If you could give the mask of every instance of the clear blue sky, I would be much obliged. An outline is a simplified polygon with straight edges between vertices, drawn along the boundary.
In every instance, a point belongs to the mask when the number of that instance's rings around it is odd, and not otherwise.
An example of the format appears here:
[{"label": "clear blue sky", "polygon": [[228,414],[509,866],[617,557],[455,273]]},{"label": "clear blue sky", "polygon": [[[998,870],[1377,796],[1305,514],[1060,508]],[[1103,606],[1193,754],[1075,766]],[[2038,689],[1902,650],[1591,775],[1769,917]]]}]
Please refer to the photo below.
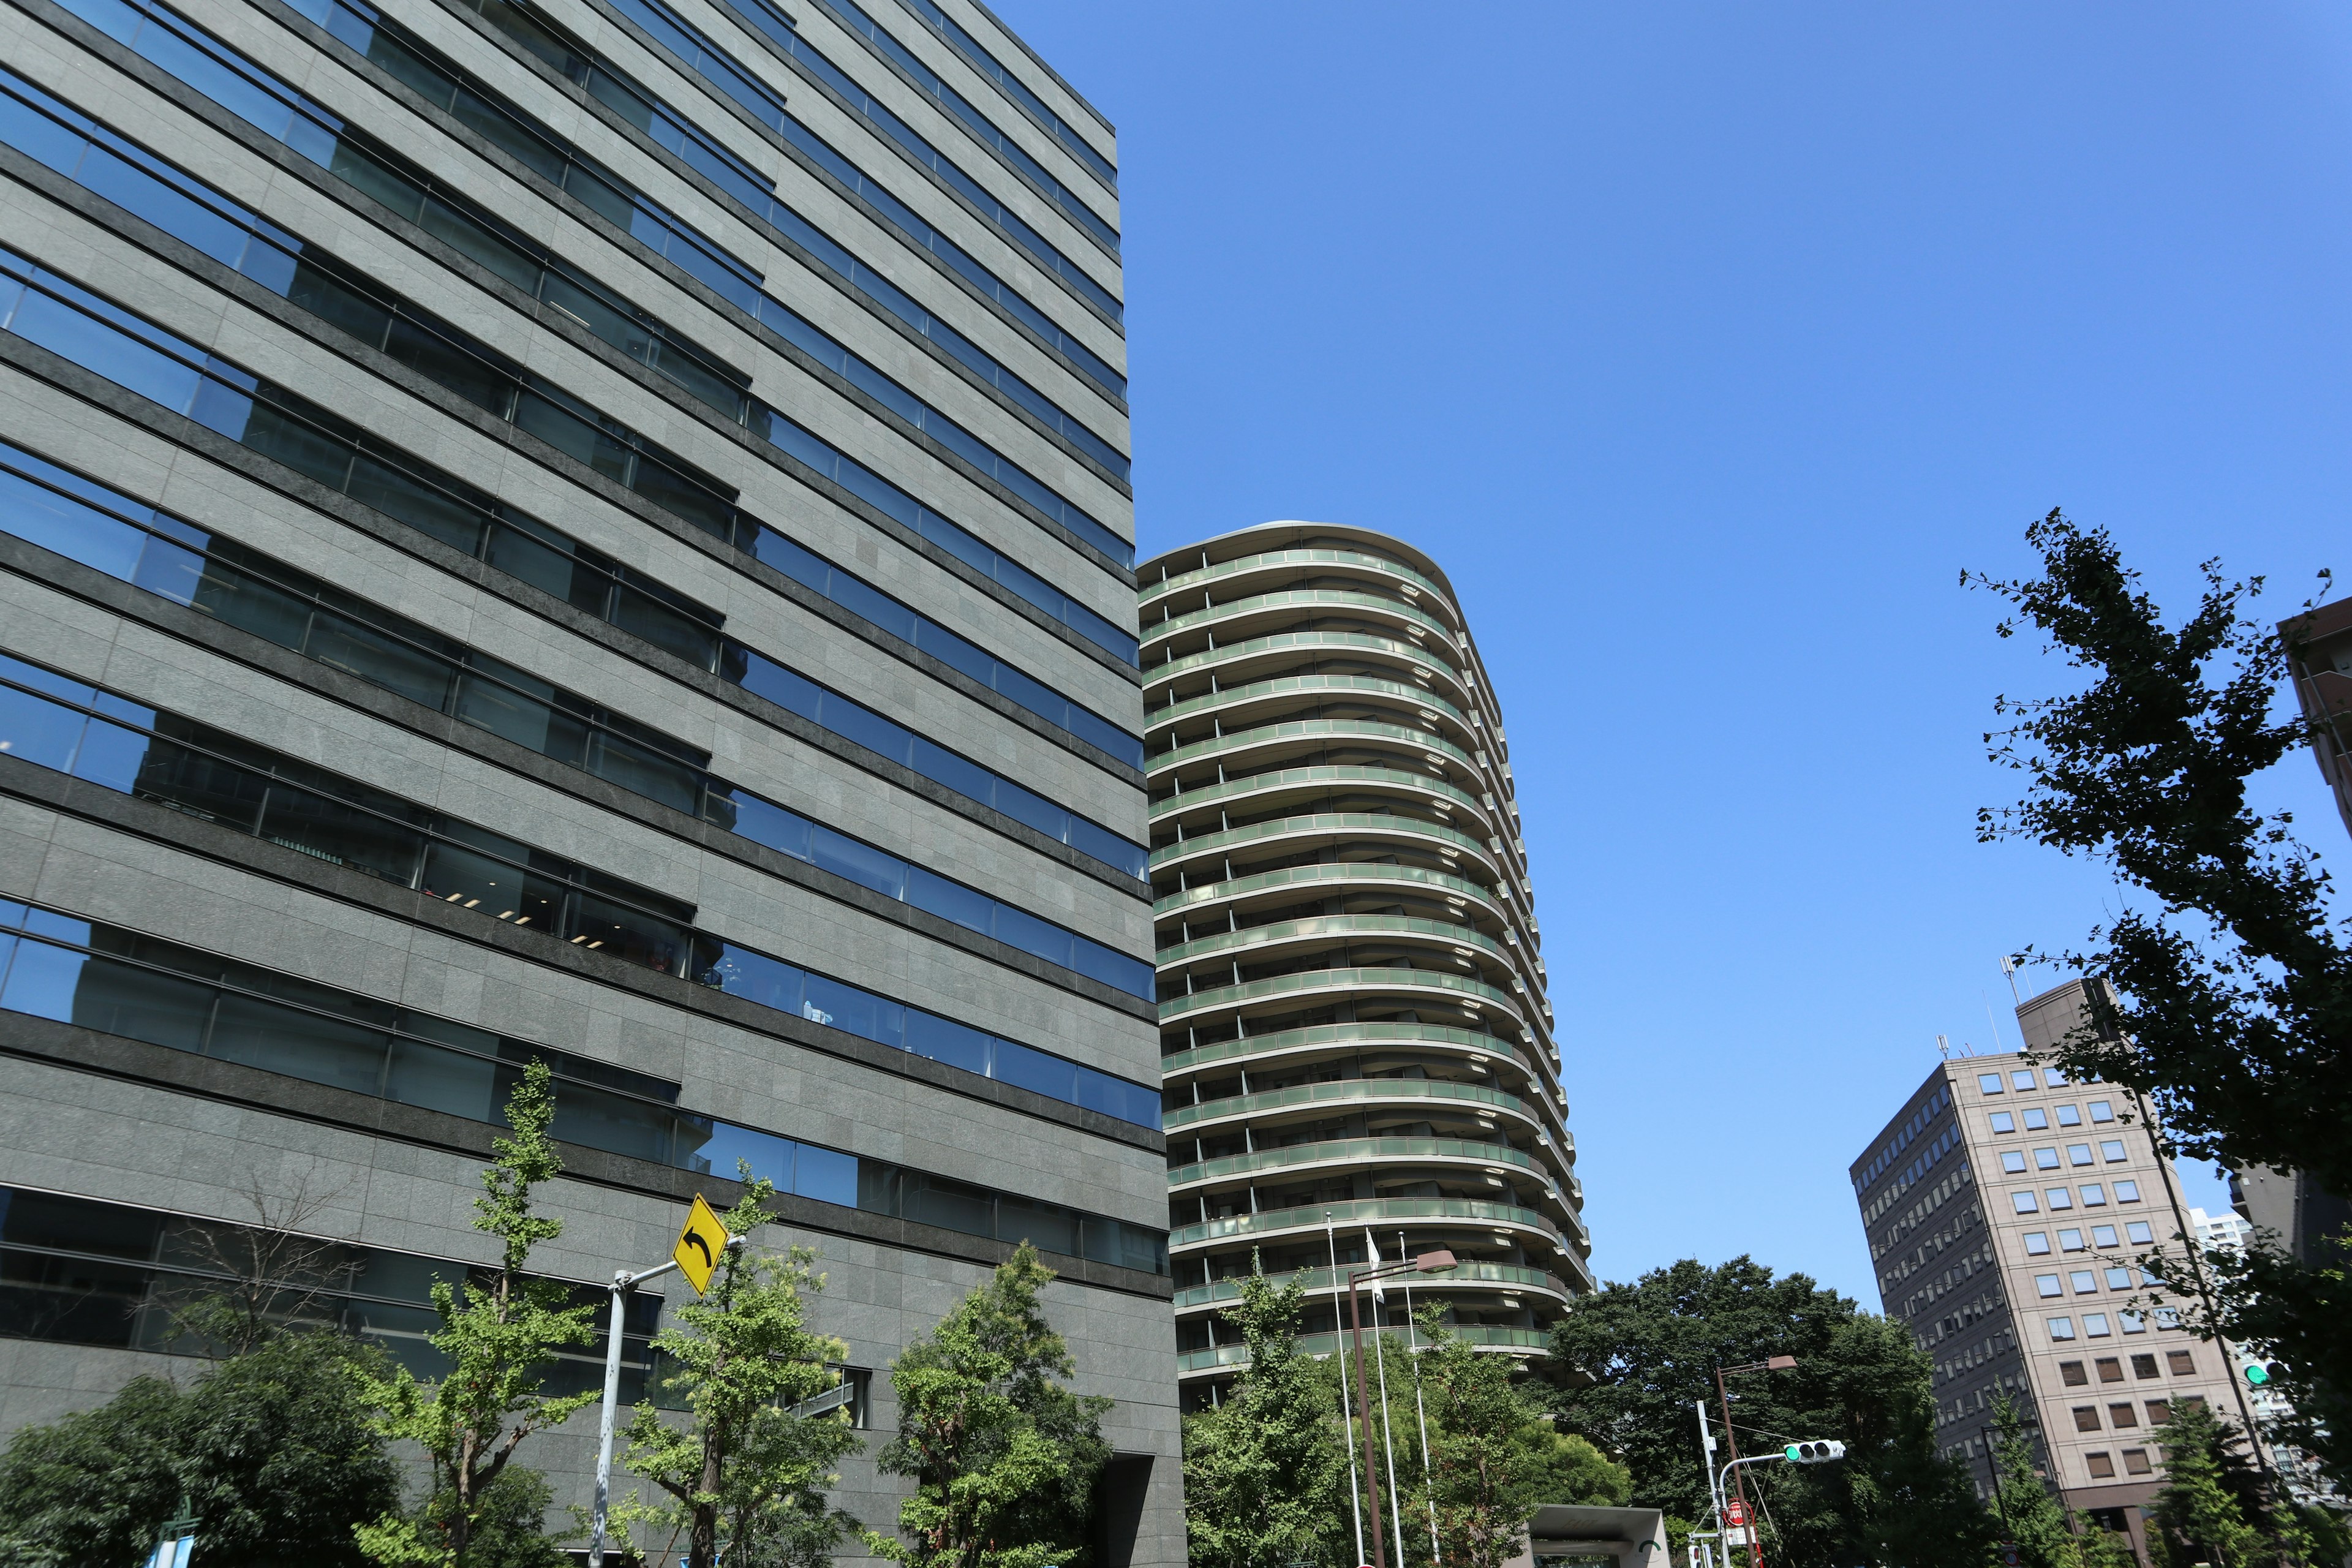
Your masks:
[{"label": "clear blue sky", "polygon": [[[1120,127],[1139,522],[1145,552],[1273,517],[1337,520],[1396,531],[1439,558],[1459,588],[1506,707],[1600,1272],[1621,1279],[1680,1256],[1753,1255],[1877,1303],[1844,1167],[1936,1060],[1935,1037],[2015,1047],[1999,952],[2077,941],[2102,912],[2105,879],[2044,850],[1975,844],[1972,811],[2014,790],[1981,756],[1994,693],[2053,690],[2068,672],[1991,635],[1995,603],[1955,586],[1960,569],[2022,570],[2021,528],[2053,505],[2113,530],[2168,602],[2183,600],[2201,557],[2270,575],[2284,615],[2341,551],[2352,464],[2352,12],[2318,5],[1416,5],[998,0],[1003,16]],[[2352,854],[2307,759],[2264,781],[2321,847]]]}]

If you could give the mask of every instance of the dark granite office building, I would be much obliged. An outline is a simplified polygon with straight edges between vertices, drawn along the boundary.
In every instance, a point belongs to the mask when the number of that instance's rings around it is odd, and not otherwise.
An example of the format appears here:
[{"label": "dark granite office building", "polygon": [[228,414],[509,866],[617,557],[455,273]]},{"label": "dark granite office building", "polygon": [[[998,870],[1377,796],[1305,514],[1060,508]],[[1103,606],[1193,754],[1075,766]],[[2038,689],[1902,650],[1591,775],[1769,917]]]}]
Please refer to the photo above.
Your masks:
[{"label": "dark granite office building", "polygon": [[[1112,1563],[1181,1559],[1113,135],[1099,114],[971,0],[6,0],[0,16],[0,1432],[92,1404],[168,1354],[161,1309],[218,1226],[287,1215],[339,1247],[334,1314],[415,1356],[426,1281],[488,1258],[468,1210],[504,1089],[532,1057],[555,1068],[568,1170],[548,1200],[569,1227],[536,1261],[582,1287],[662,1258],[693,1191],[725,1202],[740,1156],[787,1194],[773,1242],[815,1245],[829,1278],[815,1324],[847,1340],[864,1420],[891,1421],[884,1365],[1024,1237],[1048,1253],[1082,1389],[1116,1397],[1103,1514]],[[528,1454],[574,1500],[593,1429],[583,1420]],[[845,1475],[841,1501],[887,1526],[894,1493],[868,1465]]]}]

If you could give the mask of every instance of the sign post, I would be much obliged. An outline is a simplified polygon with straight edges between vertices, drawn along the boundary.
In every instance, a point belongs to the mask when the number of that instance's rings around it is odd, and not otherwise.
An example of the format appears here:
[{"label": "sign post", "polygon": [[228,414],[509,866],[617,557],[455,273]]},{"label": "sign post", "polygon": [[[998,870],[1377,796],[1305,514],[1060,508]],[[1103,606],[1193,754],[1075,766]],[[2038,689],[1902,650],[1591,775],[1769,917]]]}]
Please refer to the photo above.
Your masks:
[{"label": "sign post", "polygon": [[699,1296],[705,1293],[725,1251],[742,1247],[746,1237],[730,1235],[715,1210],[697,1194],[668,1261],[638,1272],[616,1271],[612,1284],[604,1395],[600,1412],[600,1429],[589,1558],[590,1568],[603,1568],[605,1550],[612,1454],[622,1352],[625,1298],[640,1284],[674,1270],[681,1273]]}]

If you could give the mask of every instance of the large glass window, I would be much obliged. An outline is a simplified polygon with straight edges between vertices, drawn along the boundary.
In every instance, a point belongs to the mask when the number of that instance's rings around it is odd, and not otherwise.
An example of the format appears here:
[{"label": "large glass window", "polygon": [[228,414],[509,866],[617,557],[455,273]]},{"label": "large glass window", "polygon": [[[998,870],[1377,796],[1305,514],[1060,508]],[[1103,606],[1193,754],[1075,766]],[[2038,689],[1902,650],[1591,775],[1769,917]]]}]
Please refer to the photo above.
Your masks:
[{"label": "large glass window", "polygon": [[[464,216],[429,180],[421,182],[341,120],[154,0],[73,0],[68,9],[142,53],[250,123],[429,227]],[[501,105],[495,118],[504,142],[553,149],[568,171],[557,183],[755,318],[772,310],[793,316],[762,290],[762,277],[638,194],[622,194],[621,182],[535,122]],[[782,417],[772,417],[766,433],[772,443],[798,457],[811,442],[830,455],[831,477],[886,510],[912,512],[956,554],[990,563],[986,569],[1003,584],[1132,665],[1136,656],[1133,637],[1003,557],[992,546]],[[1123,459],[1107,444],[942,322],[929,331],[929,315],[908,299],[898,315],[953,354],[1098,461],[1106,452],[1123,479]],[[427,59],[429,48],[404,36],[397,47],[415,69],[438,72],[447,93],[469,92],[488,105],[490,96],[460,81],[453,69]],[[1087,515],[1070,508],[1059,521],[1129,565],[1132,548]],[[505,256],[509,280],[530,288],[521,271],[534,267],[534,244],[485,232],[479,238]],[[595,331],[595,311],[582,319]]]},{"label": "large glass window", "polygon": [[[135,317],[61,276],[0,249],[0,324],[62,353],[83,355],[75,362],[137,392],[137,383],[175,370],[186,370],[192,383],[171,406],[209,427],[341,487],[352,483],[354,458],[383,466],[367,437],[322,410],[309,409],[302,444],[290,445],[282,436],[293,416],[265,383]],[[1130,876],[1144,876],[1149,850],[1001,775],[974,763],[735,643],[728,671],[740,684],[863,744],[876,733],[887,737],[885,755]],[[660,767],[643,759],[643,748],[619,739],[626,722],[607,720],[587,753],[611,762],[614,780],[637,789],[629,774],[655,778]],[[531,744],[539,720],[509,712],[509,695],[476,693],[460,704],[461,715],[491,728],[501,718],[523,727],[518,743]],[[264,595],[238,612],[237,625],[271,636],[275,602]],[[674,778],[662,781],[656,797],[672,802],[682,785]],[[531,682],[501,666],[499,678],[526,691]],[[201,593],[188,602],[208,610],[232,600],[207,601]],[[470,661],[478,668],[497,663],[476,654]],[[319,457],[330,449],[343,454],[331,463]],[[355,612],[378,623],[399,618]],[[446,641],[420,631],[411,640]],[[506,514],[499,503],[485,502],[499,517]],[[550,755],[560,742],[549,731]]]},{"label": "large glass window", "polygon": [[1165,1233],[1028,1198],[1002,1194],[679,1110],[677,1085],[101,923],[0,899],[0,1007],[495,1124],[526,1064],[542,1058],[557,1073],[555,1137],[699,1173],[712,1173],[714,1152],[742,1161],[783,1190],[833,1204],[855,1194],[855,1205],[998,1240],[1076,1239],[1078,1255],[1165,1273]]},{"label": "large glass window", "polygon": [[[767,1006],[919,1054],[947,1034],[978,1042],[940,1059],[1140,1125],[1160,1125],[1157,1089],[943,1019],[909,1027],[930,1016],[691,927],[693,908],[311,767],[175,715],[158,712],[0,654],[0,752],[265,837],[296,850],[394,880],[501,921],[737,994]],[[367,858],[346,860],[338,852],[354,844]]]}]

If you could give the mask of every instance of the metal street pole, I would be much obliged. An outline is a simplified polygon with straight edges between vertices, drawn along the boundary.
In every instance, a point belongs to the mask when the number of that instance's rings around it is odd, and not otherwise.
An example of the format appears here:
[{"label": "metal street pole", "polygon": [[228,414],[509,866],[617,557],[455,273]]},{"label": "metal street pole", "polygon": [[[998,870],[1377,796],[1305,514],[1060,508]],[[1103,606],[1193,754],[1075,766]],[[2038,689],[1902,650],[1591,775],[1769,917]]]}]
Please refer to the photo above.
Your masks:
[{"label": "metal street pole", "polygon": [[[603,1568],[605,1552],[612,1455],[624,1335],[625,1297],[645,1282],[679,1268],[680,1265],[674,1259],[638,1272],[616,1271],[612,1284],[604,1384],[600,1414],[599,1442],[592,1519],[592,1538],[588,1557],[589,1568]],[[743,1247],[747,1238],[738,1236],[728,1238],[723,1250],[732,1251]]]},{"label": "metal street pole", "polygon": [[[1355,1436],[1352,1429],[1353,1413],[1345,1396],[1345,1375],[1343,1370],[1342,1389],[1343,1421],[1348,1426],[1347,1441],[1350,1476],[1349,1496],[1353,1513],[1357,1564],[1365,1563],[1361,1497],[1356,1467]],[[1335,1317],[1334,1323],[1335,1344],[1339,1340],[1339,1321],[1340,1271],[1336,1254],[1336,1241],[1331,1212],[1326,1209],[1327,1247],[1329,1251]]]},{"label": "metal street pole", "polygon": [[[1739,1479],[1737,1495],[1741,1514],[1740,1527],[1744,1533],[1750,1568],[1764,1568],[1760,1552],[1760,1531],[1757,1521],[1749,1517],[1743,1477]],[[1714,1371],[1726,1428],[1725,1440],[1732,1461],[1723,1468],[1723,1480],[1727,1485],[1730,1480],[1730,1471],[1740,1463],[1736,1436],[1728,1406],[1727,1390],[1720,1366]],[[1726,1562],[1730,1563],[1731,1542],[1729,1536],[1730,1521],[1726,1520]],[[1718,1500],[1722,1499],[1722,1489],[1718,1488]]]},{"label": "metal street pole", "polygon": [[[1430,1448],[1427,1435],[1425,1405],[1418,1364],[1417,1325],[1413,1317],[1410,1282],[1408,1277],[1405,1290],[1409,1338],[1408,1353],[1412,1356],[1417,1414],[1423,1466],[1423,1485],[1429,1517],[1433,1565],[1443,1562],[1434,1498]],[[1404,1233],[1399,1231],[1400,1258],[1404,1257]]]},{"label": "metal street pole", "polygon": [[1361,1348],[1362,1331],[1360,1298],[1364,1283],[1412,1271],[1433,1272],[1454,1268],[1457,1262],[1452,1251],[1439,1247],[1412,1259],[1391,1265],[1349,1268],[1347,1283],[1360,1415],[1362,1426],[1366,1486],[1372,1529],[1373,1555],[1366,1563],[1381,1564],[1387,1555],[1381,1519],[1378,1473],[1371,1447],[1372,1433],[1369,1393]]},{"label": "metal street pole", "polygon": [[1396,1479],[1388,1391],[1385,1383],[1384,1345],[1381,1319],[1385,1303],[1383,1288],[1379,1282],[1386,1273],[1395,1271],[1392,1266],[1382,1264],[1372,1236],[1368,1227],[1365,1233],[1369,1251],[1376,1268],[1370,1277],[1373,1280],[1375,1363],[1381,1401],[1381,1445],[1388,1469],[1391,1530],[1397,1568],[1405,1568],[1403,1534],[1401,1517],[1400,1490]]},{"label": "metal street pole", "polygon": [[[1729,1409],[1725,1372],[1778,1371],[1793,1369],[1797,1364],[1795,1357],[1785,1354],[1769,1357],[1762,1362],[1727,1368],[1717,1365],[1715,1372],[1726,1429],[1726,1441],[1733,1459],[1723,1469],[1727,1482],[1732,1469],[1744,1463],[1738,1457],[1736,1434]],[[1746,1495],[1745,1476],[1738,1477],[1737,1490],[1748,1552],[1750,1568],[1765,1568],[1760,1545],[1760,1521],[1750,1513]],[[1728,1568],[1730,1547],[1727,1539],[1726,1560]]]},{"label": "metal street pole", "polygon": [[1370,1410],[1361,1348],[1360,1272],[1351,1268],[1349,1274],[1348,1291],[1359,1407],[1362,1427],[1366,1486],[1369,1489],[1373,1552],[1370,1562],[1376,1564],[1385,1562],[1386,1554],[1381,1524],[1377,1470],[1371,1447]]}]

